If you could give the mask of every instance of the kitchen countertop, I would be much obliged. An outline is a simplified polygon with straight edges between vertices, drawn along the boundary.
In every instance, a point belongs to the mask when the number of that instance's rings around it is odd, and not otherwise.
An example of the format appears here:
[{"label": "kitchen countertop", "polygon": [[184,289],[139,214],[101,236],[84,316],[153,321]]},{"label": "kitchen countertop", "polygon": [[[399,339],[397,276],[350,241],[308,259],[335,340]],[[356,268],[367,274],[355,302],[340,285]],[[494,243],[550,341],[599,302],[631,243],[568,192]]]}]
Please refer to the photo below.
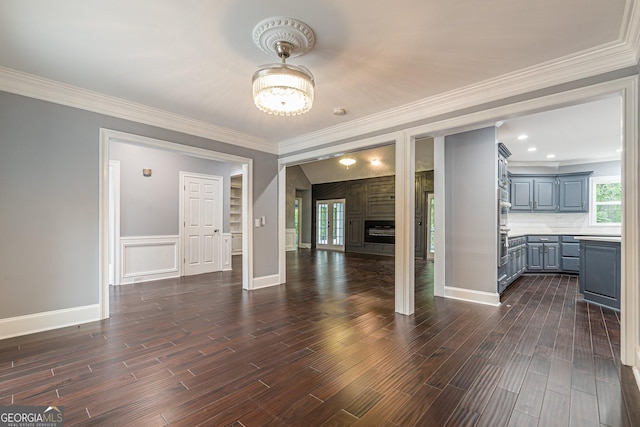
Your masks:
[{"label": "kitchen countertop", "polygon": [[574,236],[576,239],[588,237],[597,238],[617,238],[620,242],[620,235],[618,234],[605,233],[601,234],[593,233],[577,232],[550,232],[548,231],[544,232],[542,231],[540,232],[532,230],[531,231],[509,232],[508,237],[511,238],[534,235],[536,236],[540,235],[563,236]]},{"label": "kitchen countertop", "polygon": [[578,240],[601,241],[608,242],[621,242],[621,237],[619,236],[613,236],[591,235],[585,235],[583,236],[575,236],[575,239]]}]

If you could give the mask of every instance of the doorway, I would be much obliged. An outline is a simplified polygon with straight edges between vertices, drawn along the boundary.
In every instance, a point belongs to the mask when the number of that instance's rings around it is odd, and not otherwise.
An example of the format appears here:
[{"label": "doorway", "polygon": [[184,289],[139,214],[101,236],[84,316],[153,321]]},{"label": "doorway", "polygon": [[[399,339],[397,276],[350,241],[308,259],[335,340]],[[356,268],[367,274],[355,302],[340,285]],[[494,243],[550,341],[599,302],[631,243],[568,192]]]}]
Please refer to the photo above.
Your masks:
[{"label": "doorway", "polygon": [[316,202],[317,233],[316,240],[316,245],[317,249],[332,250],[344,252],[345,246],[345,199],[336,199],[334,200],[320,200]]}]

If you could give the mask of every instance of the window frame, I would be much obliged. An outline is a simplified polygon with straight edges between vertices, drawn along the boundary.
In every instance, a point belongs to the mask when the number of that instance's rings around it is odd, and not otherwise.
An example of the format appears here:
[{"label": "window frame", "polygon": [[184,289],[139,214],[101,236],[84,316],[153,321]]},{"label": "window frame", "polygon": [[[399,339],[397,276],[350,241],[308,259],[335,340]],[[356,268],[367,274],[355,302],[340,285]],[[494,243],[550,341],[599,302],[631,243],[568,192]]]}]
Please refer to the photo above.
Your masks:
[{"label": "window frame", "polygon": [[600,184],[605,184],[622,183],[621,175],[616,175],[614,176],[601,176],[591,177],[589,185],[590,197],[589,222],[590,226],[603,227],[614,227],[621,226],[621,222],[597,223],[597,207],[600,205],[620,205],[622,208],[622,194],[619,202],[597,202],[596,197],[596,187]]}]

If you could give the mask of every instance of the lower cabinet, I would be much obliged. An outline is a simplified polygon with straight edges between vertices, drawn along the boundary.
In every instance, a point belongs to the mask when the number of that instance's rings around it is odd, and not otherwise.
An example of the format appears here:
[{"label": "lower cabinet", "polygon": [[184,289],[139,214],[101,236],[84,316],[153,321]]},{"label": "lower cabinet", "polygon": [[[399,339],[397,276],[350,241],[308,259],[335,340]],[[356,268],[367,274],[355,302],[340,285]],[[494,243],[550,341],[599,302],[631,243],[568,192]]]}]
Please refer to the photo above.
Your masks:
[{"label": "lower cabinet", "polygon": [[620,309],[621,265],[621,251],[619,242],[594,241],[588,240],[580,240],[580,265],[579,290],[583,295],[584,300],[592,302],[618,310]]},{"label": "lower cabinet", "polygon": [[499,268],[498,273],[498,293],[502,293],[512,283],[526,271],[527,263],[527,242],[526,237],[517,237],[509,240],[508,258],[507,263]]},{"label": "lower cabinet", "polygon": [[528,236],[528,265],[527,270],[532,272],[549,271],[560,271],[560,251],[559,236],[555,235],[549,235],[547,236]]}]

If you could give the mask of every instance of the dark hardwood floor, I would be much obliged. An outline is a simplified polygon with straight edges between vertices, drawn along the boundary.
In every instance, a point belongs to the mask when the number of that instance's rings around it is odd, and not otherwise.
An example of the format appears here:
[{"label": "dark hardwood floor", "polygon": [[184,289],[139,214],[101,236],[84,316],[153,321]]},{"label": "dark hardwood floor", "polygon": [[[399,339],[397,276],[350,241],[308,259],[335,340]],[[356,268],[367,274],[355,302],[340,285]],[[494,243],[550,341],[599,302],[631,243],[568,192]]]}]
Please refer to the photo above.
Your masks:
[{"label": "dark hardwood floor", "polygon": [[287,253],[287,285],[248,292],[242,291],[239,265],[234,265],[234,271],[124,286],[112,290],[110,320],[0,341],[0,405],[64,405],[66,425],[153,426],[157,425],[208,426],[640,426],[640,396],[630,369],[619,364],[620,332],[618,313],[579,301],[576,276],[523,276],[507,291],[499,308],[434,297],[432,263],[417,260],[416,315],[406,316],[394,314],[393,258],[303,250]]}]

